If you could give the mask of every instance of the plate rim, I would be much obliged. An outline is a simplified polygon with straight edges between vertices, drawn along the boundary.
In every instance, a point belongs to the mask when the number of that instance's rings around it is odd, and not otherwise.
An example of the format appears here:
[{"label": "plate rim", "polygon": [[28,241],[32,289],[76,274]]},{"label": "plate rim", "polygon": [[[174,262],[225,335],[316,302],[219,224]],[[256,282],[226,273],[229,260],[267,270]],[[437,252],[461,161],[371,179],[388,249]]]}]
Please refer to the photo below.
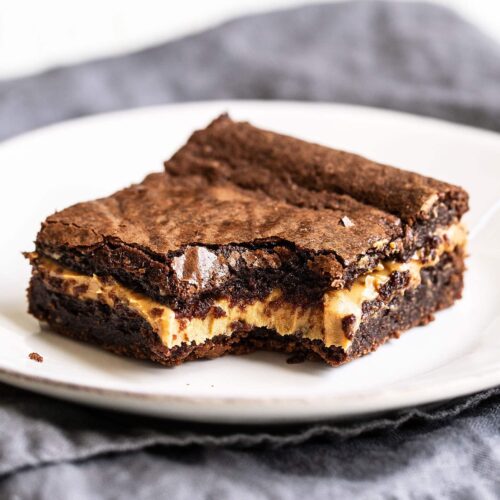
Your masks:
[{"label": "plate rim", "polygon": [[[468,396],[493,388],[498,385],[500,374],[495,372],[470,379],[438,385],[434,387],[431,396],[427,387],[417,393],[406,391],[402,388],[385,390],[383,397],[370,397],[368,406],[364,405],[367,392],[357,393],[354,400],[352,396],[342,396],[343,403],[340,408],[335,408],[336,398],[323,395],[309,397],[248,397],[244,398],[192,395],[194,396],[158,394],[97,387],[55,380],[48,377],[27,374],[0,367],[0,380],[16,387],[75,403],[128,413],[163,418],[170,418],[209,423],[243,423],[254,424],[311,422],[325,420],[335,421],[359,416],[363,417],[375,414],[384,414],[399,410],[411,409]],[[315,407],[306,413],[292,412],[279,408],[283,403],[294,406],[296,410],[307,404],[317,404],[321,401],[321,408]],[[162,406],[155,408],[148,406],[136,406],[145,403],[177,404],[181,406]],[[263,411],[259,414],[246,412],[258,403]],[[193,413],[188,409],[204,405],[202,412]],[[120,404],[121,399],[133,404],[131,405]],[[228,407],[233,408],[231,412],[226,411]],[[111,403],[109,397],[115,398]]]}]

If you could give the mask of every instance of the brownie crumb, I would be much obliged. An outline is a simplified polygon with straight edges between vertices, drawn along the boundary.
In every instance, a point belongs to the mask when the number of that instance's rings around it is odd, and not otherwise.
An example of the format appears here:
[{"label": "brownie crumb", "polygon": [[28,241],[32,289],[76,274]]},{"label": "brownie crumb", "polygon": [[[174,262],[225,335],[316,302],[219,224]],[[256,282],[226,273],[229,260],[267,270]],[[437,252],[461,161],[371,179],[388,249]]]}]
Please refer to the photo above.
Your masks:
[{"label": "brownie crumb", "polygon": [[356,317],[353,313],[342,318],[342,329],[347,339],[352,340],[353,337],[355,332],[354,333],[354,329],[356,322]]},{"label": "brownie crumb", "polygon": [[43,361],[43,356],[36,352],[33,352],[29,354],[29,359],[30,359],[39,363],[42,363]]},{"label": "brownie crumb", "polygon": [[155,307],[150,310],[150,312],[151,316],[157,318],[162,316],[164,311],[163,308]]},{"label": "brownie crumb", "polygon": [[340,219],[340,223],[345,227],[353,227],[354,225],[354,224],[349,217],[345,216],[344,216]]}]

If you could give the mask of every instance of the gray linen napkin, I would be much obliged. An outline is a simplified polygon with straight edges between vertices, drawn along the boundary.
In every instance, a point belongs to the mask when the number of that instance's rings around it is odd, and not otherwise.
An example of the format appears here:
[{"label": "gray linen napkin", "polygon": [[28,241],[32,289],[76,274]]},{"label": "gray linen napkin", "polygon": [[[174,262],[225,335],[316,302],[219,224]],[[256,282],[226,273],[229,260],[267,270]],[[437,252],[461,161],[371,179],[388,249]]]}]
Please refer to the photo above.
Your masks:
[{"label": "gray linen napkin", "polygon": [[[496,389],[430,408],[404,410],[391,415],[350,422],[263,428],[210,426],[148,419],[73,405],[0,385],[0,498],[79,499],[102,498],[241,498],[382,498],[415,499],[426,498],[500,498],[500,390]],[[358,103],[430,115],[500,131],[500,46],[448,10],[423,3],[358,2],[329,5],[317,5],[238,19],[217,28],[133,54],[50,71],[36,76],[0,82],[0,139],[53,122],[104,111],[168,102],[216,98],[302,99]]]}]

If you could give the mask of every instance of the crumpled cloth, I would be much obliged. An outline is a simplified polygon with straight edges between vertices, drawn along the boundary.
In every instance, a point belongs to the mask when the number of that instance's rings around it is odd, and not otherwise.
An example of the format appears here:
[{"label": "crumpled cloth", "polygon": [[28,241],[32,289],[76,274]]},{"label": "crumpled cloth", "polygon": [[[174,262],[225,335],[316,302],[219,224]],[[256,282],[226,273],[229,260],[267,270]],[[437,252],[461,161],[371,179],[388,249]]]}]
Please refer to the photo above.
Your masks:
[{"label": "crumpled cloth", "polygon": [[[406,409],[387,415],[342,422],[256,427],[206,425],[142,418],[66,403],[0,384],[0,498],[30,499],[197,499],[332,498],[409,499],[450,498],[462,500],[500,498],[500,388],[430,407]],[[106,111],[171,102],[220,98],[293,99],[355,103],[409,111],[500,131],[500,46],[451,11],[428,3],[349,2],[337,4],[314,5],[237,19],[210,30],[132,54],[56,69],[30,77],[0,81],[0,139],[55,122]]]}]

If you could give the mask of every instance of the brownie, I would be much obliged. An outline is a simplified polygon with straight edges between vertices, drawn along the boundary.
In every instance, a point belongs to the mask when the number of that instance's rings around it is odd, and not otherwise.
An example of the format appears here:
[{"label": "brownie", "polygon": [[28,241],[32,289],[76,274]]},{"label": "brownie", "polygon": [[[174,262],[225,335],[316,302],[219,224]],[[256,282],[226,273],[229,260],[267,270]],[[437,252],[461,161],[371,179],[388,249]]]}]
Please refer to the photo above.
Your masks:
[{"label": "brownie", "polygon": [[[460,187],[375,162],[359,156],[253,127],[224,115],[191,136],[187,143],[165,163],[164,172],[150,174],[142,182],[102,199],[77,204],[47,218],[37,236],[35,251],[29,254],[34,273],[29,291],[30,312],[63,334],[100,344],[114,351],[171,364],[189,359],[264,348],[283,350],[298,358],[319,357],[334,365],[365,353],[400,331],[428,320],[433,311],[449,305],[461,294],[465,237],[459,221],[468,208],[468,194]],[[165,341],[156,316],[169,316],[168,331],[185,338]],[[224,328],[203,338],[199,330],[226,321]],[[346,305],[338,297],[347,297],[353,311],[329,313]],[[301,317],[291,327],[285,317],[288,313]],[[436,282],[426,284],[425,276],[437,274]],[[438,282],[445,271],[450,277],[450,283]],[[279,332],[272,328],[277,324],[288,324]],[[326,309],[335,325],[327,325]],[[343,336],[342,345],[338,344],[339,330]],[[324,314],[324,325],[316,316]],[[394,313],[394,303],[402,310]],[[416,293],[427,286],[427,293]]]}]

